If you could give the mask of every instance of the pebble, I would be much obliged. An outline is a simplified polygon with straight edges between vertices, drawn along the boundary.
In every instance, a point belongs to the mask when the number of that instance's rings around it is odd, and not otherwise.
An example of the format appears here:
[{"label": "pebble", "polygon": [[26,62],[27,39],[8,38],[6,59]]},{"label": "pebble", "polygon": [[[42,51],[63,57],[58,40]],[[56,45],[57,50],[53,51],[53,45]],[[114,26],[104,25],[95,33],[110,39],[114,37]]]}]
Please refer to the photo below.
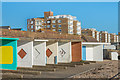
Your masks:
[{"label": "pebble", "polygon": [[[110,78],[117,74],[118,73],[118,69],[119,69],[120,69],[120,67],[118,68],[118,64],[117,61],[109,61],[111,62],[106,62],[105,66],[104,64],[98,68],[96,68],[93,70],[91,70],[83,74],[76,76],[76,78]],[[117,75],[117,77],[118,77],[118,76]]]}]

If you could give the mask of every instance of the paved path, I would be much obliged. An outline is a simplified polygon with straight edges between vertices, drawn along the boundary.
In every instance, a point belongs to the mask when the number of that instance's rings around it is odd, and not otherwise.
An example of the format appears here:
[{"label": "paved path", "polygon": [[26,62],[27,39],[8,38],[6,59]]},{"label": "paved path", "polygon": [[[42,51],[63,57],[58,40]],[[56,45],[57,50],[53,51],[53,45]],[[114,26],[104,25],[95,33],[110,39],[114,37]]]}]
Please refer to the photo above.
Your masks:
[{"label": "paved path", "polygon": [[24,75],[24,78],[67,78],[72,76],[83,72],[91,69],[99,67],[103,65],[104,65],[110,61],[104,61],[102,62],[93,63],[91,64],[79,65],[75,67],[69,67],[68,69],[64,70],[57,71],[53,72],[42,72],[42,74],[40,75],[35,75],[37,76],[33,75]]}]

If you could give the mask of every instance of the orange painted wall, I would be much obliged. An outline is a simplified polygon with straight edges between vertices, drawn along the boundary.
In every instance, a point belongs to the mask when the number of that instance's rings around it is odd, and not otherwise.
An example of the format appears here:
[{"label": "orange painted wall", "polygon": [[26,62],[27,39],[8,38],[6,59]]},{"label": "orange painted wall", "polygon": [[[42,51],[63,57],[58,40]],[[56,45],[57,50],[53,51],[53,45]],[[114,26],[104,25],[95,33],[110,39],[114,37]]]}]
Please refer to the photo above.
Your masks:
[{"label": "orange painted wall", "polygon": [[72,48],[71,46],[72,50],[72,62],[78,62],[82,60],[82,43],[80,42],[72,42]]}]

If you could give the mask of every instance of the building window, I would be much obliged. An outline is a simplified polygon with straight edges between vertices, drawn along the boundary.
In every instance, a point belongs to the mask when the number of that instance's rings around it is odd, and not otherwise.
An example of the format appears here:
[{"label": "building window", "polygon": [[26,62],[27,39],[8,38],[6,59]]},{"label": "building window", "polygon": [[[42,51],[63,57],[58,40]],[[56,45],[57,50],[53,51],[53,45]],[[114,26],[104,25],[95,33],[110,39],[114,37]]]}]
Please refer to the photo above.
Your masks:
[{"label": "building window", "polygon": [[58,25],[58,27],[61,27],[61,25]]},{"label": "building window", "polygon": [[55,23],[55,20],[53,20],[52,23]]},{"label": "building window", "polygon": [[47,21],[47,23],[50,23],[50,21]]},{"label": "building window", "polygon": [[31,24],[33,24],[33,21],[31,21]]},{"label": "building window", "polygon": [[41,23],[44,21],[40,20]]},{"label": "building window", "polygon": [[36,21],[37,24],[39,24],[39,21]]},{"label": "building window", "polygon": [[36,26],[36,28],[37,30],[41,28],[40,26]]},{"label": "building window", "polygon": [[54,25],[51,27],[55,28],[57,26]]},{"label": "building window", "polygon": [[31,21],[28,21],[28,25],[30,22]]},{"label": "building window", "polygon": [[58,32],[61,32],[61,29],[59,29]]},{"label": "building window", "polygon": [[53,31],[56,31],[54,28]]},{"label": "building window", "polygon": [[50,28],[50,25],[47,25],[47,28]]},{"label": "building window", "polygon": [[61,23],[61,20],[58,20],[58,23]]},{"label": "building window", "polygon": [[69,31],[68,34],[73,34],[73,31]]},{"label": "building window", "polygon": [[33,28],[33,25],[31,25],[31,28]]}]

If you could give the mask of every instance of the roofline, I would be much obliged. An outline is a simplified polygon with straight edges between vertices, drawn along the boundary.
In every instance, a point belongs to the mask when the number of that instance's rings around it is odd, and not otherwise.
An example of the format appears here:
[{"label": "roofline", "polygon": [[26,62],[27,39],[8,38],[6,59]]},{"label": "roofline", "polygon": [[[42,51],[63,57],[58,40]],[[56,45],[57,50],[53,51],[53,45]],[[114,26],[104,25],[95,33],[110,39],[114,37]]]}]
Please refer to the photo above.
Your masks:
[{"label": "roofline", "polygon": [[19,40],[19,38],[10,38],[0,37],[0,40]]},{"label": "roofline", "polygon": [[112,44],[110,43],[99,42],[82,42],[82,44],[90,44],[95,45],[99,45],[102,44],[100,45],[107,44]]},{"label": "roofline", "polygon": [[43,41],[47,42],[49,40],[38,39],[34,39],[34,41]]}]

